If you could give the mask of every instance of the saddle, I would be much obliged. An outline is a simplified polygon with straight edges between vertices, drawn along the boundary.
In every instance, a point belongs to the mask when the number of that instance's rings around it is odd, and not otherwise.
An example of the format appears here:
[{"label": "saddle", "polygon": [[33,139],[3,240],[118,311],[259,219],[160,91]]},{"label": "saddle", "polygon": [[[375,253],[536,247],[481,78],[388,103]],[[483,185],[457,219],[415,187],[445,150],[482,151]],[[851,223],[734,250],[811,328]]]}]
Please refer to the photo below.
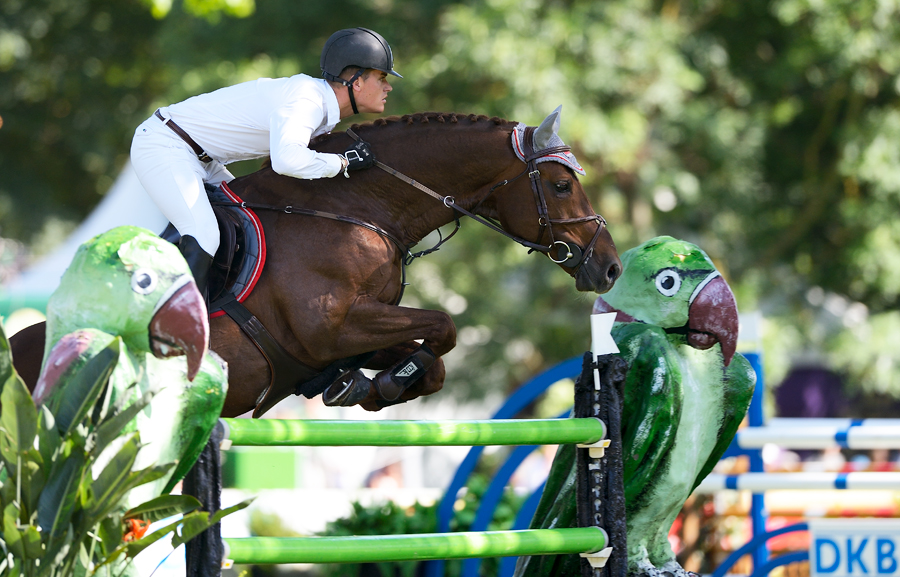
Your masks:
[{"label": "saddle", "polygon": [[[239,302],[243,302],[253,289],[265,264],[265,240],[262,227],[257,217],[250,209],[231,206],[223,206],[219,203],[232,204],[241,200],[236,197],[232,199],[227,188],[219,188],[206,184],[206,190],[216,218],[220,236],[220,243],[210,268],[208,284],[209,303],[212,305],[231,294]],[[159,236],[165,240],[177,244],[181,235],[170,222]],[[226,314],[222,307],[210,308],[210,317],[214,318]]]}]

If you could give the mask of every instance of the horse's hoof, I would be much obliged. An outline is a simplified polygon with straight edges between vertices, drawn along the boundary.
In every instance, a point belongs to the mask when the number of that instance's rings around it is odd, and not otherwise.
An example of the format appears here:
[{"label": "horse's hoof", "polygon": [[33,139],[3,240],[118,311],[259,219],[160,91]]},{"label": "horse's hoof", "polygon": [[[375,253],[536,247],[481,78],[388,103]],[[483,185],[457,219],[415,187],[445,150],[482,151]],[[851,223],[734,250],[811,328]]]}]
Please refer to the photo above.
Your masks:
[{"label": "horse's hoof", "polygon": [[363,400],[369,395],[373,382],[359,370],[354,370],[343,374],[332,384],[326,390],[322,395],[323,403],[328,406],[350,406],[355,405]]}]

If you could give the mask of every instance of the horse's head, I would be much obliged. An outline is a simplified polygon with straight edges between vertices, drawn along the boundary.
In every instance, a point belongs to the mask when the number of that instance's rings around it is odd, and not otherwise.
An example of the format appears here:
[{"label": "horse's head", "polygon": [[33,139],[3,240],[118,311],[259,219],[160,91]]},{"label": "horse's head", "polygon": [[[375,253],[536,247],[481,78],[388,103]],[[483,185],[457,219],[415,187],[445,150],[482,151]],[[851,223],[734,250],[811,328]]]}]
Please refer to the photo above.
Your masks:
[{"label": "horse's head", "polygon": [[492,187],[492,194],[482,202],[482,213],[497,219],[507,232],[526,240],[525,245],[544,253],[576,279],[576,288],[581,291],[607,292],[612,286],[623,270],[615,245],[602,217],[594,211],[577,176],[585,173],[558,135],[560,106],[536,128],[519,124],[512,130],[511,139],[513,149],[519,159],[504,180]]}]

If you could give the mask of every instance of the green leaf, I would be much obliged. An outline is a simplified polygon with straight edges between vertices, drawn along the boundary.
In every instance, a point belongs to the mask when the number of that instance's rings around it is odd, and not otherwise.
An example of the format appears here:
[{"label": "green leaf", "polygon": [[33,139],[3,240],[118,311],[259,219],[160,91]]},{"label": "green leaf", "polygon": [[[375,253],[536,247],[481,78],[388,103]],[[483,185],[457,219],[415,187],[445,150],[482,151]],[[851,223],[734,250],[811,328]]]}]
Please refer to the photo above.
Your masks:
[{"label": "green leaf", "polygon": [[8,482],[4,482],[0,490],[0,502],[2,502],[2,507],[4,510],[6,506],[14,501],[17,497],[16,483],[12,480],[8,480]]},{"label": "green leaf", "polygon": [[46,479],[44,471],[39,461],[40,456],[36,449],[32,449],[23,456],[20,468],[20,477],[23,505],[29,514],[36,510],[40,496],[44,488]]},{"label": "green leaf", "polygon": [[19,577],[22,573],[22,562],[18,561],[11,567],[9,572],[8,577]]},{"label": "green leaf", "polygon": [[17,469],[18,457],[11,437],[0,430],[0,456],[3,460],[5,465],[14,476]]},{"label": "green leaf", "polygon": [[89,512],[89,517],[94,518],[111,507],[116,505],[124,496],[123,488],[128,480],[140,445],[139,434],[134,432],[125,442],[116,454],[105,467],[92,486],[94,493],[94,503]]},{"label": "green leaf", "polygon": [[200,508],[201,504],[196,498],[188,495],[164,495],[146,502],[133,508],[125,513],[124,519],[137,519],[154,522],[176,515],[183,515]]},{"label": "green leaf", "polygon": [[0,324],[0,382],[5,383],[15,372],[9,342],[2,324]]},{"label": "green leaf", "polygon": [[49,539],[47,543],[47,548],[44,555],[45,562],[45,566],[49,565],[50,568],[59,567],[65,564],[65,561],[69,554],[74,540],[74,532],[70,524],[64,533],[58,537]]},{"label": "green leaf", "polygon": [[167,475],[175,465],[175,463],[166,463],[159,465],[153,465],[142,470],[133,472],[130,476],[126,484],[127,490],[130,490],[135,487],[155,481]]},{"label": "green leaf", "polygon": [[106,347],[100,351],[74,374],[70,376],[64,388],[59,393],[59,397],[54,400],[56,420],[60,430],[64,436],[77,427],[94,408],[97,401],[100,397],[118,361],[121,339],[117,337]]},{"label": "green leaf", "polygon": [[49,408],[45,405],[42,405],[39,410],[38,433],[38,447],[44,463],[49,467],[55,453],[60,447],[62,440],[57,429],[56,420]]},{"label": "green leaf", "polygon": [[51,475],[46,484],[38,503],[38,522],[44,532],[54,539],[60,536],[67,528],[74,511],[76,498],[81,479],[84,472],[85,462],[84,455],[79,451],[73,451]]},{"label": "green leaf", "polygon": [[210,521],[210,516],[208,512],[202,511],[197,511],[183,517],[181,530],[172,537],[172,548],[176,548],[185,543],[215,524],[214,522]]},{"label": "green leaf", "polygon": [[10,552],[18,558],[23,559],[25,555],[24,546],[21,533],[17,527],[19,511],[14,503],[10,503],[4,510],[3,521],[4,535],[3,535]]},{"label": "green leaf", "polygon": [[86,577],[87,573],[87,567],[91,564],[91,560],[84,542],[79,544],[78,552],[74,569],[73,577]]},{"label": "green leaf", "polygon": [[220,522],[222,518],[235,512],[244,509],[252,503],[255,498],[249,498],[228,508],[217,511],[215,514],[210,516],[207,512],[199,511],[189,514],[184,517],[184,523],[180,534],[173,535],[172,546],[175,548],[185,543],[202,532]]},{"label": "green leaf", "polygon": [[148,392],[140,398],[127,407],[101,423],[95,434],[94,445],[91,452],[93,456],[98,456],[112,441],[120,436],[125,428],[138,414],[142,410],[151,402],[154,393]]},{"label": "green leaf", "polygon": [[14,375],[5,382],[0,398],[2,405],[2,411],[0,411],[0,429],[4,430],[10,441],[10,448],[17,453],[21,453],[32,447],[37,431],[37,411],[33,400],[27,388],[18,376]]},{"label": "green leaf", "polygon": [[[113,562],[124,553],[128,557],[133,558],[145,549],[170,533],[174,532],[181,524],[183,520],[179,519],[166,526],[146,535],[142,538],[128,543],[123,544],[116,548],[97,568],[104,566]],[[196,514],[192,512],[190,515]]]},{"label": "green leaf", "polygon": [[124,529],[121,517],[118,515],[110,515],[102,520],[99,527],[98,534],[101,540],[103,558],[114,550],[122,541]]},{"label": "green leaf", "polygon": [[251,497],[232,506],[218,511],[211,517],[211,523],[214,524],[220,522],[224,517],[240,510],[242,510],[249,506],[255,499],[255,497]]},{"label": "green leaf", "polygon": [[23,536],[24,551],[27,557],[33,559],[37,559],[41,558],[43,552],[42,548],[41,535],[37,528],[37,527],[30,525],[25,529]]}]

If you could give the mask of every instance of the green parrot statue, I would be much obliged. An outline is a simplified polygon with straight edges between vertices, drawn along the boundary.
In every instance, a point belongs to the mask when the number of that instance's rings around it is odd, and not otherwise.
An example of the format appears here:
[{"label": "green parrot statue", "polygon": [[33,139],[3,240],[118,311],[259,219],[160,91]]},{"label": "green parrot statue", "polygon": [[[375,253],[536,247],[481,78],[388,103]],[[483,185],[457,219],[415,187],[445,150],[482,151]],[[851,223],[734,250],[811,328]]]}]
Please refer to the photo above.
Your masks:
[{"label": "green parrot statue", "polygon": [[[689,574],[677,561],[667,538],[670,528],[690,494],[712,470],[729,445],[750,404],[756,380],[755,372],[743,355],[735,354],[738,335],[738,312],[732,292],[707,255],[697,245],[661,235],[622,254],[623,273],[612,289],[595,300],[594,313],[618,313],[611,333],[629,369],[624,384],[621,433],[627,533],[628,576],[683,577]],[[574,526],[576,517],[574,445],[560,446],[531,528]],[[516,576],[581,575],[580,558],[574,556],[521,557],[516,569]]]},{"label": "green parrot statue", "polygon": [[33,395],[38,406],[47,401],[81,368],[115,339],[121,339],[119,359],[109,381],[112,390],[108,402],[130,402],[152,392],[152,400],[133,420],[126,432],[140,431],[141,445],[134,471],[154,464],[177,463],[165,477],[131,491],[127,505],[132,506],[169,492],[195,463],[221,413],[227,389],[226,364],[208,349],[209,331],[207,310],[187,264],[176,247],[147,230],[125,225],[99,235],[82,244],[48,302],[44,362]]}]

